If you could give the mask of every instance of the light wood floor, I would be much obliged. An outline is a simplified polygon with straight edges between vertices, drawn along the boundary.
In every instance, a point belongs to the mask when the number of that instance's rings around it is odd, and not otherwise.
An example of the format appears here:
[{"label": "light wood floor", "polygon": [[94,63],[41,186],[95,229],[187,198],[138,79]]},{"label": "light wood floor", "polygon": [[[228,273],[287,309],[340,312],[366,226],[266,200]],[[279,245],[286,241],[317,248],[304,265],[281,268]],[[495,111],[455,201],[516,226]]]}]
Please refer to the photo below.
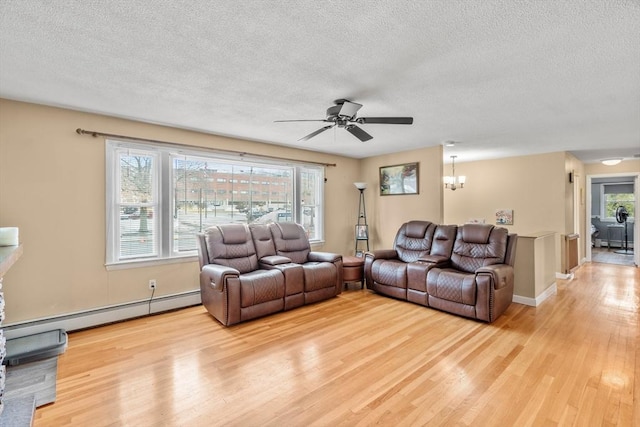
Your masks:
[{"label": "light wood floor", "polygon": [[634,257],[632,254],[620,254],[615,252],[620,248],[613,248],[609,249],[605,248],[592,248],[592,262],[597,263],[617,264],[622,265],[635,266]]},{"label": "light wood floor", "polygon": [[59,358],[57,402],[37,409],[35,426],[243,426],[462,425],[485,426],[565,425],[588,426],[601,425],[640,426],[640,344],[640,268],[601,264],[585,264],[571,281],[558,281],[558,293],[536,309],[513,303],[501,318],[489,325],[358,290],[350,290],[330,300],[225,329],[200,306],[71,334],[68,350]]}]

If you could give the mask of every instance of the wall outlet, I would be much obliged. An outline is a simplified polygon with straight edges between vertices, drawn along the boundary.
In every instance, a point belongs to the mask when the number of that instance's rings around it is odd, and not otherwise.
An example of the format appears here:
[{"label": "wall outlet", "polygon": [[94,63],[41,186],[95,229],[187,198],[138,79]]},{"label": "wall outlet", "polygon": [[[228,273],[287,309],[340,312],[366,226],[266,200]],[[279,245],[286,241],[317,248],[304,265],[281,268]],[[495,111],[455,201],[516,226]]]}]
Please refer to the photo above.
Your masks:
[{"label": "wall outlet", "polygon": [[156,281],[155,279],[151,279],[150,281],[149,279],[148,285],[150,290],[155,290],[156,288]]}]

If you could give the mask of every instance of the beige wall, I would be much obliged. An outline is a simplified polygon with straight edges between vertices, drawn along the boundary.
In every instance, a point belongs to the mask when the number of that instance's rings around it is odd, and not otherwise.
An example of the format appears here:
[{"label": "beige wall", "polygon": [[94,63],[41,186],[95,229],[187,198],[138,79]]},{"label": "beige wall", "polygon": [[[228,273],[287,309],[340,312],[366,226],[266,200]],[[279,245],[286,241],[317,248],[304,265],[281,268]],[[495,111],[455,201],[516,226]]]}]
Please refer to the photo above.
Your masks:
[{"label": "beige wall", "polygon": [[[362,173],[362,181],[367,182],[368,188],[365,192],[368,222],[370,230],[370,241],[371,249],[380,249],[391,248],[398,228],[406,221],[416,219],[428,220],[437,223],[442,223],[443,213],[442,166],[442,147],[438,146],[363,159],[361,167]],[[379,167],[406,163],[419,161],[419,195],[404,195],[380,196],[379,185]],[[358,216],[353,216],[354,223]]]},{"label": "beige wall", "polygon": [[7,324],[65,314],[149,298],[148,279],[155,278],[158,283],[157,297],[198,289],[198,267],[195,261],[149,267],[106,271],[105,266],[105,151],[103,139],[75,134],[76,128],[210,147],[337,164],[326,169],[325,206],[325,244],[316,249],[344,253],[352,250],[354,221],[357,215],[357,195],[352,183],[360,180],[360,160],[204,134],[103,116],[0,99],[0,226],[16,226],[20,228],[20,239],[24,246],[24,255],[6,276],[4,290],[7,302]]},{"label": "beige wall", "polygon": [[461,163],[456,164],[456,172],[467,177],[465,187],[456,191],[446,190],[444,194],[445,209],[444,216],[446,223],[462,224],[472,219],[483,219],[488,223],[495,223],[495,210],[500,209],[514,209],[514,225],[506,226],[512,233],[527,234],[543,231],[555,231],[563,234],[565,230],[565,186],[560,184],[565,181],[565,154],[561,152],[554,153]]},{"label": "beige wall", "polygon": [[607,166],[600,163],[589,163],[585,164],[584,169],[586,175],[604,175],[608,174],[631,173],[635,174],[640,173],[640,159],[625,160],[617,165],[613,166]]},{"label": "beige wall", "polygon": [[[461,163],[456,164],[456,174],[467,176],[467,181],[464,188],[455,191],[445,190],[444,197],[444,223],[463,224],[472,219],[484,219],[486,223],[495,224],[495,212],[499,209],[514,209],[514,224],[506,227],[512,232],[521,235],[531,235],[545,231],[556,231],[556,262],[555,271],[562,271],[561,243],[560,236],[567,232],[567,191],[568,179],[566,154],[561,152]],[[445,171],[451,166],[445,164]]]}]

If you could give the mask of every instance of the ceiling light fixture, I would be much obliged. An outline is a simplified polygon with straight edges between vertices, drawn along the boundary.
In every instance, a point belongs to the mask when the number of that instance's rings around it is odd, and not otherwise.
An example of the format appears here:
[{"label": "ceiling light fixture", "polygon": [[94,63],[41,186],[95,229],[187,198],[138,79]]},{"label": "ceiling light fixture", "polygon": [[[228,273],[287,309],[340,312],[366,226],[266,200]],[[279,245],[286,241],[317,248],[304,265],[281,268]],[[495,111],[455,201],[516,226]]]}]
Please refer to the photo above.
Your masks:
[{"label": "ceiling light fixture", "polygon": [[449,188],[454,192],[458,187],[463,188],[466,181],[466,176],[456,176],[455,171],[455,158],[458,157],[454,155],[450,156],[452,160],[452,176],[445,176],[444,179],[445,188]]},{"label": "ceiling light fixture", "polygon": [[602,163],[605,165],[609,166],[613,166],[618,164],[623,160],[618,158],[619,159],[608,159],[602,160]]}]

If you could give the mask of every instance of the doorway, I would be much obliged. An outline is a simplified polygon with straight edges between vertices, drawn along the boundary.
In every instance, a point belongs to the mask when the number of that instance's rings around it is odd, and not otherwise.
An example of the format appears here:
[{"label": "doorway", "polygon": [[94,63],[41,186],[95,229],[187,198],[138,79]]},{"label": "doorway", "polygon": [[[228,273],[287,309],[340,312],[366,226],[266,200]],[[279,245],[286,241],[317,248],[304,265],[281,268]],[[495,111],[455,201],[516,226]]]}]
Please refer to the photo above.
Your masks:
[{"label": "doorway", "polygon": [[[636,218],[640,209],[640,190],[638,185],[640,173],[623,173],[619,174],[599,175],[591,175],[587,176],[586,230],[584,235],[588,236],[586,248],[586,261],[633,266],[639,265],[640,261],[639,251],[635,243],[639,241],[639,227],[636,227]],[[621,204],[628,208],[629,214],[626,221],[620,222],[625,216],[616,216],[615,211]]]}]

